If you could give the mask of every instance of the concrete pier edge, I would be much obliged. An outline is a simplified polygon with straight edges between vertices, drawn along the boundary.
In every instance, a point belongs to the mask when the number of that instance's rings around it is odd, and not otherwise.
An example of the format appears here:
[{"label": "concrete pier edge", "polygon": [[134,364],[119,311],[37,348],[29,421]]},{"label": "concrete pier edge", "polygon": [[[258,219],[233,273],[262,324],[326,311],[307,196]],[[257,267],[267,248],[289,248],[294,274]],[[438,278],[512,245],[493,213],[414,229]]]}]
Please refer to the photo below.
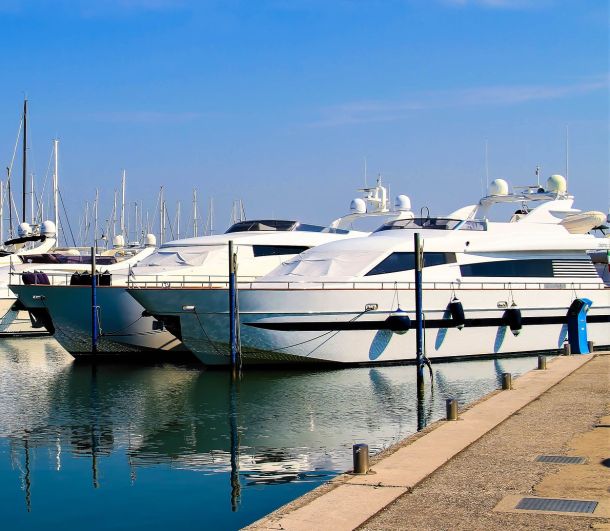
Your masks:
[{"label": "concrete pier edge", "polygon": [[320,529],[354,529],[361,525],[402,495],[407,493],[450,460],[497,426],[548,391],[601,352],[587,355],[561,356],[549,362],[546,370],[532,370],[514,381],[512,390],[494,391],[460,412],[459,421],[437,421],[422,431],[406,438],[372,459],[372,473],[364,475],[343,474],[271,513],[245,528],[295,531],[315,528]]}]

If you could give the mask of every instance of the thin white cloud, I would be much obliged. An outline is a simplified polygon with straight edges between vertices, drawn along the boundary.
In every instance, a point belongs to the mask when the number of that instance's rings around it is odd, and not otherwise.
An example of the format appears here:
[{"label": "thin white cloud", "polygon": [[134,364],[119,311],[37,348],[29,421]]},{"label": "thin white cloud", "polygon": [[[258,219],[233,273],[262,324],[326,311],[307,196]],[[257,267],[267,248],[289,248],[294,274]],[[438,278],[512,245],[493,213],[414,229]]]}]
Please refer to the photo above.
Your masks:
[{"label": "thin white cloud", "polygon": [[430,109],[453,108],[480,106],[503,106],[516,105],[536,101],[552,100],[582,95],[608,88],[608,76],[580,83],[568,85],[536,85],[490,86],[451,90],[435,91],[414,94],[400,101],[383,101],[373,100],[347,103],[323,109],[321,120],[311,125],[325,127],[352,124],[393,121],[402,119],[410,113]]}]

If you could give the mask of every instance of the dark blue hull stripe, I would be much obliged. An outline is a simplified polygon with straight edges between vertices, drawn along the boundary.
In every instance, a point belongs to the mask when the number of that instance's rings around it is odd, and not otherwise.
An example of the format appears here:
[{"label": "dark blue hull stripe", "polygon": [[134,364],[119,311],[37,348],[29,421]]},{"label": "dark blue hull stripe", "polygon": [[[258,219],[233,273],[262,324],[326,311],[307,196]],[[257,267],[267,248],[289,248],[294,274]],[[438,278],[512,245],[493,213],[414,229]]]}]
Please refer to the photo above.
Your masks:
[{"label": "dark blue hull stripe", "polygon": [[[346,331],[369,330],[391,330],[393,325],[385,320],[377,321],[366,320],[368,321],[323,322],[319,321],[301,322],[286,322],[268,323],[246,322],[242,324],[256,328],[281,331]],[[540,325],[567,324],[567,318],[564,314],[560,316],[522,317],[522,326]],[[508,326],[506,320],[501,317],[495,318],[474,318],[465,320],[465,327],[470,328]],[[429,319],[425,321],[425,328],[451,328],[455,327],[451,319]],[[587,323],[610,323],[610,315],[596,315],[587,317]],[[412,327],[416,321],[412,317]]]}]

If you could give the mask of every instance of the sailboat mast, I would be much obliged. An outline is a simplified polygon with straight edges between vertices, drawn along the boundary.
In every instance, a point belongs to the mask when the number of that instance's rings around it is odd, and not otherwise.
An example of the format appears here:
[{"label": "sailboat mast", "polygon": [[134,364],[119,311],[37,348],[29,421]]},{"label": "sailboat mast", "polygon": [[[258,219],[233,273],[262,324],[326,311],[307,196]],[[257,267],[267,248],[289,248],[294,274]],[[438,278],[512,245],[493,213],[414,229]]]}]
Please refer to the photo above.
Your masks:
[{"label": "sailboat mast", "polygon": [[22,221],[25,222],[26,218],[26,201],[27,179],[27,99],[28,98],[24,99],[23,114],[23,133],[22,172]]},{"label": "sailboat mast", "polygon": [[126,176],[126,172],[124,169],[122,174],[121,189],[121,204],[120,227],[121,233],[125,238],[125,198]]},{"label": "sailboat mast", "polygon": [[93,245],[96,246],[98,235],[98,211],[99,193],[99,189],[96,189],[95,197],[94,210],[94,224],[93,241]]},{"label": "sailboat mast", "polygon": [[53,205],[54,221],[56,233],[57,242],[59,243],[59,201],[58,197],[59,191],[59,145],[59,140],[54,138],[54,163],[53,186]]},{"label": "sailboat mast", "polygon": [[4,203],[4,182],[0,180],[0,245],[4,240],[4,219],[3,217],[4,213],[3,209]]},{"label": "sailboat mast", "polygon": [[197,190],[193,188],[193,237],[197,237],[198,236],[197,231],[198,233],[198,222],[197,201]]}]

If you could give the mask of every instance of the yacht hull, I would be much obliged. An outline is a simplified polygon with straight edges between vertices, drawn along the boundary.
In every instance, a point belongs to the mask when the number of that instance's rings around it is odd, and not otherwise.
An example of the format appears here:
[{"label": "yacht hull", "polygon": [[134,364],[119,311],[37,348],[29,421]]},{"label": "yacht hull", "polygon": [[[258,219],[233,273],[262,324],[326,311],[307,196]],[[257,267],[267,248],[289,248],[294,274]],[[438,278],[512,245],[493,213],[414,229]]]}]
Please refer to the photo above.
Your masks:
[{"label": "yacht hull", "polygon": [[[416,355],[414,289],[365,288],[361,289],[325,289],[243,289],[239,291],[240,333],[243,363],[305,363],[362,364],[403,363],[414,360]],[[497,356],[538,351],[558,351],[567,339],[567,311],[575,296],[573,286],[551,287],[541,289],[527,288],[514,284],[502,289],[424,289],[425,337],[426,353],[431,360],[479,356]],[[158,316],[179,316],[181,337],[186,346],[203,362],[210,365],[225,365],[229,363],[228,336],[229,322],[227,289],[188,289],[166,290],[146,289],[129,291],[149,311]],[[592,285],[591,289],[577,289],[577,296],[591,299],[594,303],[588,314],[588,338],[598,345],[609,345],[610,291],[601,285]],[[448,311],[448,304],[454,295],[459,296],[465,311],[466,323],[462,330],[457,329]],[[386,319],[400,306],[409,316],[412,322],[409,330],[391,331]],[[514,301],[520,309],[523,323],[518,335],[513,334],[505,317],[506,310]]]},{"label": "yacht hull", "polygon": [[[127,294],[124,287],[116,286],[99,286],[97,290],[97,303],[99,307],[99,316],[100,334],[97,355],[122,356],[130,354],[146,356],[151,351],[163,351],[182,352],[186,350],[180,341],[165,329],[155,329],[153,317],[141,315],[144,309],[131,297]],[[74,357],[92,356],[91,341],[92,318],[91,301],[91,288],[86,286],[14,285],[10,286],[28,310],[46,310],[52,322],[55,339]]]}]

